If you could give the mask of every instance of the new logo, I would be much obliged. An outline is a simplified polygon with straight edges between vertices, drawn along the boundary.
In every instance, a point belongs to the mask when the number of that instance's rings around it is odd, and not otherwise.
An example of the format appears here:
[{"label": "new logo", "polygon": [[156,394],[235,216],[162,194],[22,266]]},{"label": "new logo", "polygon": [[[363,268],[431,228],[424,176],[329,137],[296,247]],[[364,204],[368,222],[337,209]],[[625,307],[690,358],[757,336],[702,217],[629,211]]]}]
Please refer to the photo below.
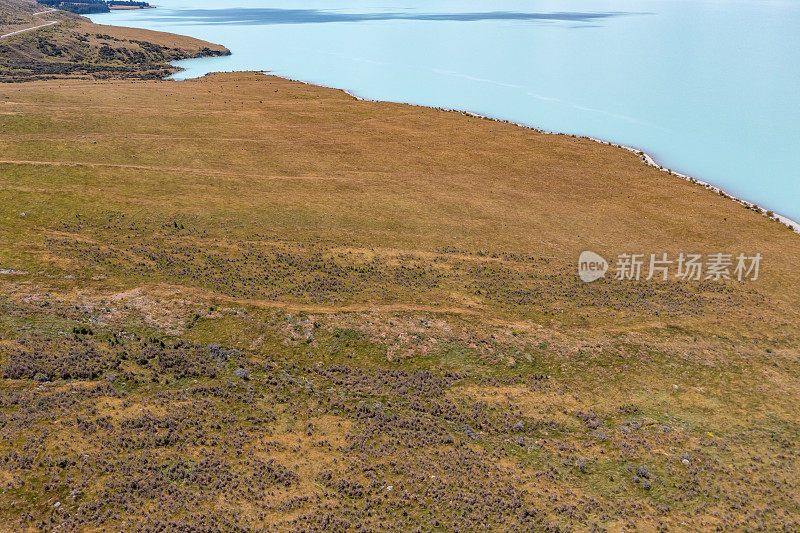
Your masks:
[{"label": "new logo", "polygon": [[609,267],[609,263],[601,256],[591,251],[583,251],[580,255],[578,263],[578,273],[580,278],[583,282],[590,283],[604,277]]}]

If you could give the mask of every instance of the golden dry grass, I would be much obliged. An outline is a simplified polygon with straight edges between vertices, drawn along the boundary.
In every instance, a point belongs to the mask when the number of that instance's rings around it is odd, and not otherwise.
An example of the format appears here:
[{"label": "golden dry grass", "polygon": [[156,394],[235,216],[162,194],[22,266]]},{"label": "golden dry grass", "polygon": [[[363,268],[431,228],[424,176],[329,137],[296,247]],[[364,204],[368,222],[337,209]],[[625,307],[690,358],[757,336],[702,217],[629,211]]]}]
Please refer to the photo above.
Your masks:
[{"label": "golden dry grass", "polygon": [[[229,54],[225,47],[189,37],[160,32],[93,24],[88,19],[64,11],[46,12],[44,6],[32,7],[22,3],[15,3],[17,15],[5,17],[16,22],[7,27],[8,31],[32,28],[55,20],[55,24],[3,38],[0,42],[0,82],[27,81],[37,79],[72,78],[106,79],[111,78],[161,79],[177,69],[169,65],[170,61],[195,57]],[[41,13],[33,16],[26,11]]]},{"label": "golden dry grass", "polygon": [[168,48],[181,49],[197,53],[204,47],[214,51],[224,52],[228,49],[223,46],[192,37],[164,32],[134,28],[95,24],[84,19],[76,28],[77,32],[89,35],[95,34],[106,35],[124,41],[140,41],[157,44]]},{"label": "golden dry grass", "polygon": [[[153,528],[209,525],[211,513],[227,527],[298,529],[476,529],[635,529],[790,528],[798,525],[798,400],[800,275],[793,264],[800,255],[800,237],[769,219],[695,185],[645,166],[632,153],[590,141],[427,108],[356,100],[344,93],[255,73],[230,73],[183,82],[56,80],[0,86],[0,267],[17,272],[0,277],[2,400],[1,454],[11,466],[0,473],[4,524]],[[758,282],[579,282],[575,262],[585,248],[612,258],[621,253],[740,252],[765,256]],[[217,478],[234,496],[226,500],[196,481]],[[218,345],[240,351],[217,363]],[[69,461],[84,454],[92,458],[83,471]],[[117,483],[120,472],[139,485]]]},{"label": "golden dry grass", "polygon": [[[568,136],[545,135],[511,125],[418,107],[357,101],[343,93],[253,73],[216,75],[188,82],[111,83],[51,82],[4,90],[3,111],[8,130],[0,138],[5,175],[14,176],[13,187],[37,187],[62,192],[51,201],[41,195],[34,205],[19,204],[4,214],[9,223],[40,234],[79,203],[86,214],[117,210],[134,216],[195,221],[213,237],[242,238],[257,232],[269,233],[276,240],[321,241],[344,253],[379,253],[387,257],[414,252],[427,261],[443,249],[529,254],[546,259],[550,273],[564,270],[563,283],[577,283],[571,271],[580,251],[590,248],[612,259],[619,253],[740,252],[763,254],[762,275],[757,282],[730,285],[731,293],[744,297],[754,290],[768,301],[733,313],[731,326],[748,328],[770,326],[737,323],[750,312],[768,313],[774,319],[796,324],[800,277],[793,260],[800,248],[798,236],[768,219],[704,189],[642,165],[633,153]],[[728,314],[724,301],[707,301],[712,314],[723,321]],[[474,295],[459,292],[450,299],[464,302]],[[21,222],[17,212],[25,210],[29,216]],[[474,257],[465,261],[492,262]]]},{"label": "golden dry grass", "polygon": [[38,4],[32,1],[6,0],[0,0],[0,34],[5,34],[16,30],[35,25],[33,14],[45,10]]}]

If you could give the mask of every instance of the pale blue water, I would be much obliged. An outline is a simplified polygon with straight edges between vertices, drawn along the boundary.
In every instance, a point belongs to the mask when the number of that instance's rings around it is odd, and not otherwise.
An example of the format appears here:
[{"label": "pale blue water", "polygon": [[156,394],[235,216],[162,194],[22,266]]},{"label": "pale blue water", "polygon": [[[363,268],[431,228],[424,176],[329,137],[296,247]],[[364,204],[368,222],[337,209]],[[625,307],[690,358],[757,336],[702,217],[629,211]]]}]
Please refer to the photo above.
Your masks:
[{"label": "pale blue water", "polygon": [[468,0],[464,1],[358,0],[164,0],[158,9],[116,12],[92,17],[98,23],[133,26],[190,35],[227,46],[234,53],[230,57],[192,60],[179,63],[187,70],[177,77],[197,77],[213,71],[268,70],[279,75],[344,89],[368,98],[467,110],[551,130],[593,136],[635,146],[652,154],[662,165],[713,183],[733,194],[800,221],[800,1],[663,0]]}]

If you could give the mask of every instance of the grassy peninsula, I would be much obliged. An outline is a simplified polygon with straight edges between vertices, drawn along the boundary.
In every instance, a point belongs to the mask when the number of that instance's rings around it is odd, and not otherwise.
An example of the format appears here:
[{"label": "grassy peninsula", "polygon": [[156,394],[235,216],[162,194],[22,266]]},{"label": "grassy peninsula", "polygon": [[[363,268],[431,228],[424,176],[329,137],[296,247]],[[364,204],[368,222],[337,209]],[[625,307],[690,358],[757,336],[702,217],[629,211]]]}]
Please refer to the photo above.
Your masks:
[{"label": "grassy peninsula", "polygon": [[[230,53],[225,47],[189,37],[152,31],[93,24],[86,18],[66,11],[54,10],[47,6],[13,0],[0,0],[0,35],[23,32],[0,38],[0,83],[7,82],[72,78],[97,79],[160,79],[176,71],[168,62],[187,58],[226,55]],[[38,29],[25,32],[29,27]]]},{"label": "grassy peninsula", "polygon": [[[224,48],[182,37],[102,26],[58,12],[63,23],[1,41],[0,62],[13,83],[0,84],[0,525],[14,530],[462,530],[607,531],[792,530],[800,526],[800,408],[800,238],[787,228],[710,191],[644,165],[636,154],[579,138],[554,135],[449,111],[355,99],[343,92],[256,73],[217,74],[179,83],[148,78],[169,67],[123,60],[77,59],[76,49],[151,49],[135,40],[187,53]],[[740,252],[764,256],[756,281],[601,280],[586,285],[576,275],[578,254],[587,248],[610,258],[623,253]],[[63,57],[30,55],[39,39],[60,43]],[[47,68],[18,67],[23,56]]]}]

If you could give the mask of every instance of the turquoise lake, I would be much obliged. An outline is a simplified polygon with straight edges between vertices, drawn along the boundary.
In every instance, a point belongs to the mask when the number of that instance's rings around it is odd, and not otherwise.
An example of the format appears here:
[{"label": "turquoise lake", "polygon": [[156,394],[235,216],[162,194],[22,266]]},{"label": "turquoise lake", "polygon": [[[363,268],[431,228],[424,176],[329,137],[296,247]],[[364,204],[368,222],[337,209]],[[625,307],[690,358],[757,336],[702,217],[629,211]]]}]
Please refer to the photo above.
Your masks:
[{"label": "turquoise lake", "polygon": [[719,186],[732,194],[800,221],[800,0],[776,1],[642,0],[638,1],[566,0],[367,1],[163,0],[156,9],[124,11],[92,16],[94,22],[151,29],[189,35],[228,46],[233,56],[184,61],[178,78],[196,77],[214,71],[263,70],[291,78],[347,90],[365,98],[466,110],[554,131],[588,135],[640,148],[654,156],[660,164]]}]

